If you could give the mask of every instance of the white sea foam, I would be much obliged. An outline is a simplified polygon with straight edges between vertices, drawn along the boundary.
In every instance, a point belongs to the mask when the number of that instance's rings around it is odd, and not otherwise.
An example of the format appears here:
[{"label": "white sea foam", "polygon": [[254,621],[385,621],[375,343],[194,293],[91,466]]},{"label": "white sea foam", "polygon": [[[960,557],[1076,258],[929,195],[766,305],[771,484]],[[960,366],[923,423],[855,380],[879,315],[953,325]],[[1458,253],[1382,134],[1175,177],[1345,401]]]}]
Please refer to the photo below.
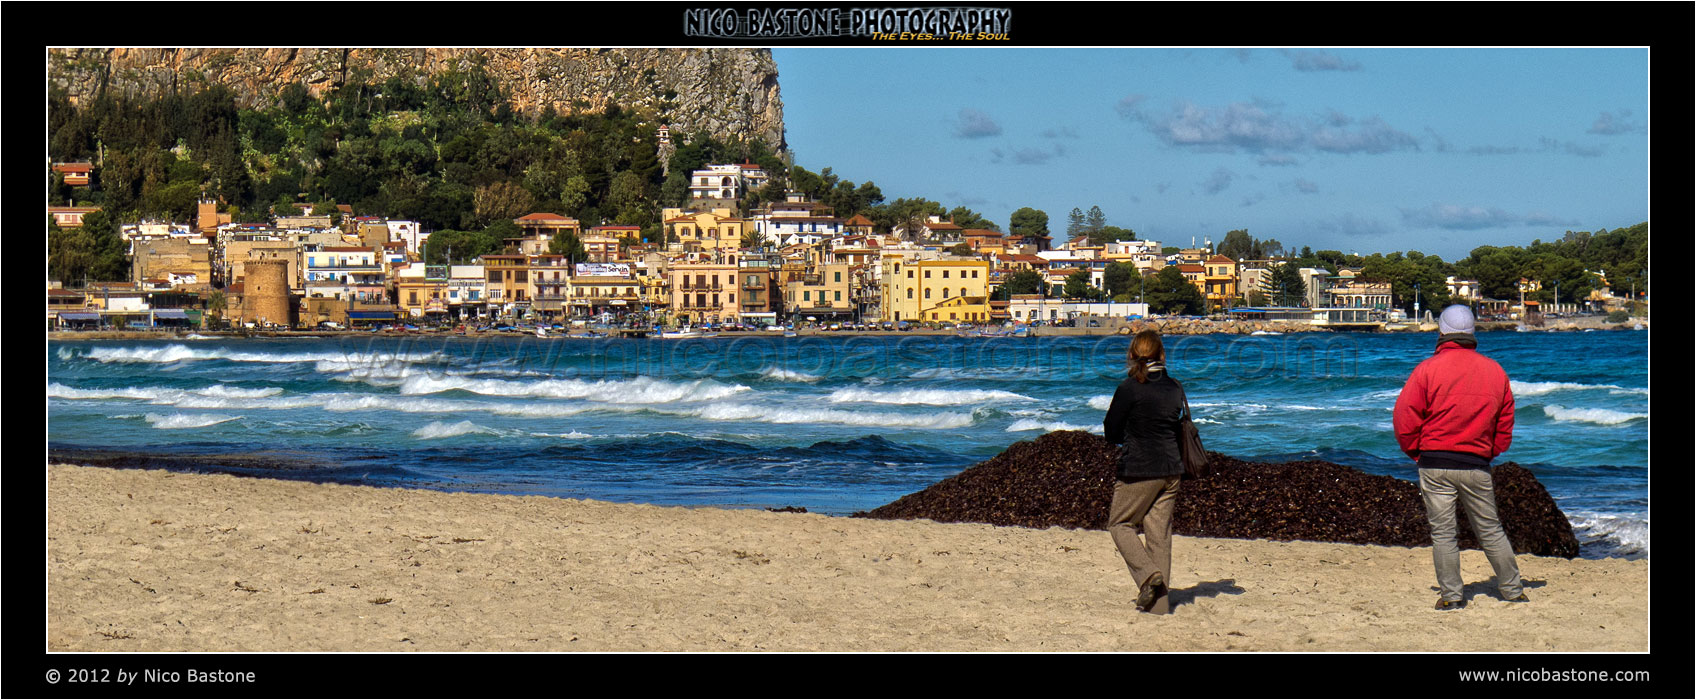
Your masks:
[{"label": "white sea foam", "polygon": [[826,398],[833,403],[870,403],[900,405],[925,405],[948,406],[967,405],[1007,401],[1031,401],[1030,397],[1007,391],[963,389],[956,390],[942,389],[909,389],[884,392],[858,388],[844,388],[835,391]]},{"label": "white sea foam", "polygon": [[1038,430],[1045,432],[1050,432],[1066,430],[1077,430],[1100,434],[1104,432],[1103,427],[1099,425],[1087,426],[1077,425],[1061,421],[1045,421],[1033,419],[1021,419],[1013,423],[1006,428],[1006,432],[1018,432]]},{"label": "white sea foam", "polygon": [[[277,387],[269,387],[250,389],[219,384],[214,386],[191,390],[151,387],[133,387],[102,389],[77,389],[54,382],[48,386],[47,397],[77,400],[105,400],[116,399],[143,400],[155,404],[202,408],[241,407],[268,408],[267,404],[239,405],[241,401],[269,398],[281,393],[284,389]],[[310,405],[293,402],[288,407]]]},{"label": "white sea foam", "polygon": [[820,381],[820,376],[773,366],[767,368],[760,372],[760,376],[775,381],[789,381],[810,383]]},{"label": "white sea foam", "polygon": [[1602,425],[1616,425],[1640,419],[1647,419],[1647,414],[1641,413],[1629,413],[1607,409],[1591,408],[1568,408],[1557,405],[1548,405],[1543,407],[1545,415],[1557,421],[1574,422],[1584,422]]},{"label": "white sea foam", "polygon": [[578,399],[609,403],[648,404],[664,404],[688,401],[707,401],[721,399],[751,389],[741,384],[726,385],[712,380],[697,380],[686,382],[674,382],[645,377],[628,380],[607,380],[590,382],[572,379],[553,379],[524,382],[495,379],[478,379],[460,376],[437,376],[419,375],[407,377],[400,385],[401,394],[420,395],[459,390],[491,396]]},{"label": "white sea foam", "polygon": [[182,429],[201,428],[238,419],[242,416],[176,414],[164,415],[149,413],[143,417],[157,429]]},{"label": "white sea foam", "polygon": [[872,427],[942,429],[966,427],[973,423],[974,418],[971,414],[951,413],[930,413],[914,414],[892,413],[870,413],[829,409],[776,407],[729,403],[710,405],[684,411],[656,410],[661,413],[690,416],[711,420],[753,421],[777,424],[829,424]]},{"label": "white sea foam", "polygon": [[1111,407],[1112,399],[1111,395],[1092,396],[1088,401],[1088,404],[1091,408],[1105,411]]},{"label": "white sea foam", "polygon": [[1647,518],[1642,513],[1608,514],[1581,511],[1568,513],[1568,519],[1573,528],[1574,534],[1583,545],[1596,549],[1606,556],[1647,556],[1649,552],[1649,526]]},{"label": "white sea foam", "polygon": [[357,366],[370,366],[394,363],[437,362],[446,358],[439,350],[425,353],[354,352],[332,352],[278,353],[237,351],[227,348],[192,348],[178,344],[157,347],[103,347],[90,349],[85,358],[105,363],[170,363],[188,360],[222,360],[238,362],[273,363],[337,362]]},{"label": "white sea foam", "polygon": [[552,437],[566,439],[586,439],[595,437],[595,435],[576,431],[572,431],[567,433],[561,433],[557,434],[541,432],[536,432],[530,433],[531,436],[538,437]]},{"label": "white sea foam", "polygon": [[1562,391],[1607,390],[1614,394],[1648,394],[1648,388],[1632,388],[1609,384],[1589,384],[1566,382],[1530,382],[1510,381],[1510,387],[1515,397],[1542,395]]},{"label": "white sea foam", "polygon": [[481,434],[498,435],[499,431],[479,425],[467,420],[451,424],[438,421],[433,421],[413,432],[411,436],[421,439],[435,439],[459,436],[469,434]]},{"label": "white sea foam", "polygon": [[195,391],[195,393],[210,397],[235,398],[260,398],[274,396],[283,392],[281,387],[267,387],[255,389],[248,389],[220,384]]}]

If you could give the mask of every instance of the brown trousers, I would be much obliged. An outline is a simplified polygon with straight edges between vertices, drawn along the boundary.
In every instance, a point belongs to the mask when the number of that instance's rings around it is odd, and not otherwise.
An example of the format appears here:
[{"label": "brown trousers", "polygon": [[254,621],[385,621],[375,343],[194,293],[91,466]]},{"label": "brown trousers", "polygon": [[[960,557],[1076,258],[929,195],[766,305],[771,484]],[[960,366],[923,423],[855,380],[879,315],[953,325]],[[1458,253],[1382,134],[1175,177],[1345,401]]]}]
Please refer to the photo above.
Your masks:
[{"label": "brown trousers", "polygon": [[[1172,584],[1171,565],[1171,546],[1172,520],[1180,480],[1178,476],[1116,482],[1107,527],[1135,582],[1140,586],[1155,572],[1161,573],[1168,586]],[[1169,596],[1162,596],[1154,602],[1149,612],[1165,614],[1170,612]]]}]

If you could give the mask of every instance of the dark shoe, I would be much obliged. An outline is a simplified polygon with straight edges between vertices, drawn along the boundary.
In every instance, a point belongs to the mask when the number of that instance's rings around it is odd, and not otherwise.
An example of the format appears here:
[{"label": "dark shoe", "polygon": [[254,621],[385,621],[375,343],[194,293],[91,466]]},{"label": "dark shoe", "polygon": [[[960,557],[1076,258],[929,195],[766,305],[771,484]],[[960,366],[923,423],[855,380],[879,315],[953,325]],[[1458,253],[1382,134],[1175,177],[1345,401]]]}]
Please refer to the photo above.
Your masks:
[{"label": "dark shoe", "polygon": [[1466,605],[1464,601],[1451,601],[1439,600],[1435,606],[1435,610],[1442,611],[1451,611],[1463,609]]},{"label": "dark shoe", "polygon": [[1167,587],[1162,574],[1156,571],[1141,585],[1136,601],[1137,607],[1144,612],[1148,611],[1157,599],[1167,594]]},{"label": "dark shoe", "polygon": [[1505,601],[1511,603],[1527,603],[1531,601],[1523,591],[1520,595],[1514,598],[1506,598]]}]

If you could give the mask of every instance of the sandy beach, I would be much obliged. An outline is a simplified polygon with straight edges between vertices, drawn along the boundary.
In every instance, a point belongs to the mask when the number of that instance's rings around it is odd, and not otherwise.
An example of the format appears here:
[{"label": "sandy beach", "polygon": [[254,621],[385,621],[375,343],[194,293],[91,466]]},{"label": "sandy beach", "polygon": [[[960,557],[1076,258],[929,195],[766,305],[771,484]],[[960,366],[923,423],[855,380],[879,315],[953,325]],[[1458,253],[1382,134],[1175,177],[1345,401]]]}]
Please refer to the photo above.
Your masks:
[{"label": "sandy beach", "polygon": [[1461,553],[1469,606],[1461,612],[1439,613],[1429,549],[1178,537],[1174,545],[1173,615],[1155,617],[1134,609],[1135,588],[1106,532],[843,518],[803,513],[645,506],[578,500],[386,489],[168,472],[48,465],[48,651],[56,651],[1334,651],[1646,651],[1648,647],[1648,561],[1518,557],[1531,605],[1499,602],[1482,552]]}]

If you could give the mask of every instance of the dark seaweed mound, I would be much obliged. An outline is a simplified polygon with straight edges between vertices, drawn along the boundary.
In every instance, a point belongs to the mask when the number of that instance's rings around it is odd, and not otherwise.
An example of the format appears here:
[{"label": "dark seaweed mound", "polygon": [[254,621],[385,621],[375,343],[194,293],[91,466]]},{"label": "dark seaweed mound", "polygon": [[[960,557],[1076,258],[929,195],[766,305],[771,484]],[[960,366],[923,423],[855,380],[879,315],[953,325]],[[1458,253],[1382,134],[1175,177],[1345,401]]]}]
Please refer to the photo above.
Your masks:
[{"label": "dark seaweed mound", "polygon": [[[1393,477],[1372,475],[1342,465],[1319,461],[1251,463],[1210,451],[1210,475],[1182,482],[1173,525],[1176,534],[1207,537],[1313,541],[1415,547],[1431,546],[1430,531],[1417,484]],[[854,517],[969,522],[1038,528],[1104,529],[1112,494],[1119,448],[1088,432],[1060,431],[1013,445],[998,455],[928,488]],[[1498,513],[1516,553],[1573,558],[1580,547],[1564,514],[1530,471],[1511,462],[1494,467]],[[1460,508],[1460,547],[1478,550],[1478,542]]]}]

